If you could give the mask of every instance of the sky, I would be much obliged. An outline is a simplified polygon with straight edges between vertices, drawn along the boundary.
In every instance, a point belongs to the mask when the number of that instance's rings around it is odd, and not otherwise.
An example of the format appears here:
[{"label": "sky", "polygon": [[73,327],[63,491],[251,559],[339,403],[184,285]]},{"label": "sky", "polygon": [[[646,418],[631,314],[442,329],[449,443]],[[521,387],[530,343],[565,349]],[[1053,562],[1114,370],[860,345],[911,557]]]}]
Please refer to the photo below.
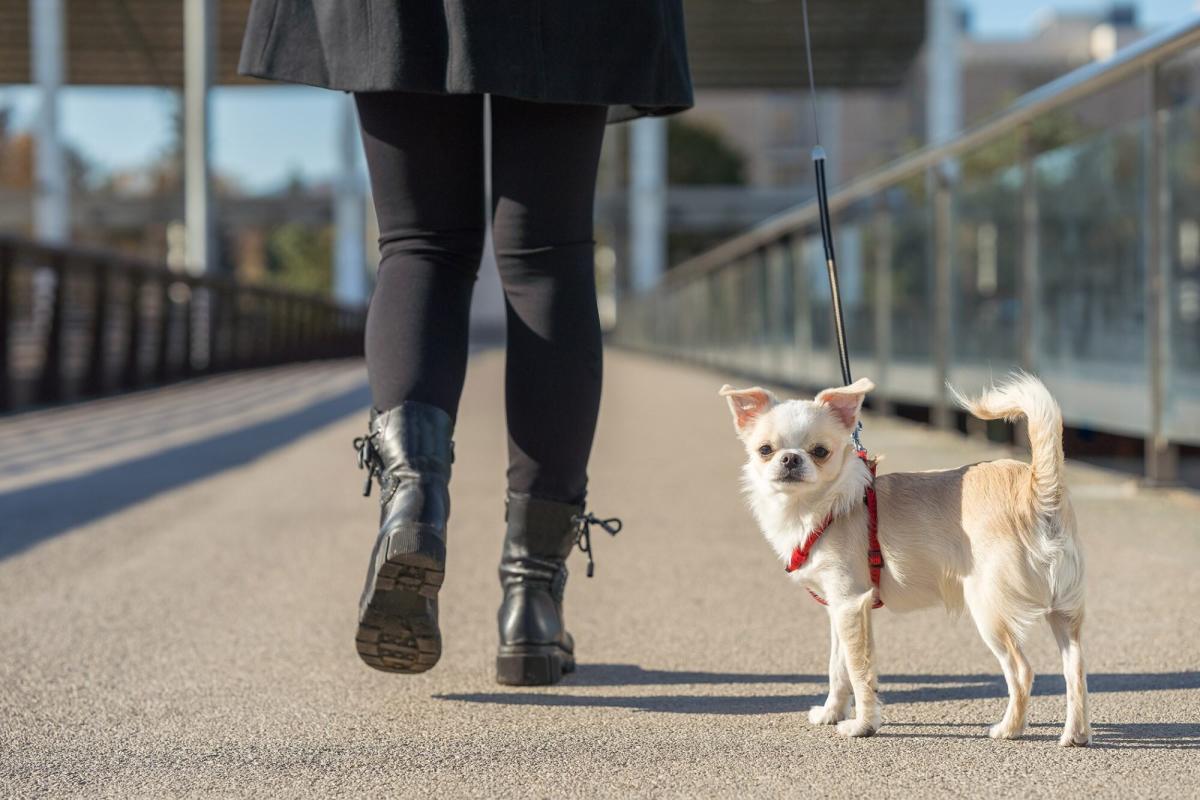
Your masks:
[{"label": "sky", "polygon": [[[233,177],[248,191],[270,191],[287,183],[293,175],[307,181],[326,181],[334,173],[339,114],[349,96],[309,87],[267,86],[259,87],[224,87],[213,91],[211,147],[214,172]],[[78,87],[63,89],[61,126],[65,143],[107,172],[134,169],[152,161],[171,147],[175,137],[173,129],[179,94],[165,89],[137,88]],[[0,87],[0,107],[13,106],[16,128],[29,126],[35,109],[35,95],[29,88]]]},{"label": "sky", "polygon": [[[329,180],[336,171],[338,124],[348,98],[342,93],[304,87],[266,86],[217,88],[213,95],[212,155],[214,169],[221,175],[234,177],[248,191],[261,192],[279,189],[294,175],[308,182]],[[135,169],[153,160],[172,145],[176,95],[165,89],[78,88],[63,91],[62,122],[66,141],[104,172]],[[1028,34],[1044,10],[1087,11],[1108,7],[1111,3],[1088,0],[967,0],[973,35],[986,38],[1019,37]],[[1141,0],[1135,3],[1141,25],[1151,28],[1174,22],[1200,9],[1200,0]],[[27,87],[0,87],[0,108],[13,107],[18,128],[28,125],[34,112],[35,94]]]},{"label": "sky", "polygon": [[[980,35],[990,37],[1011,37],[1028,33],[1040,13],[1047,9],[1066,12],[1093,11],[1110,7],[1112,3],[1093,0],[1004,0],[969,0],[963,4],[969,9],[973,31]],[[1180,20],[1190,12],[1200,10],[1200,4],[1195,0],[1140,0],[1131,4],[1137,8],[1138,18],[1143,26],[1153,27]]]}]

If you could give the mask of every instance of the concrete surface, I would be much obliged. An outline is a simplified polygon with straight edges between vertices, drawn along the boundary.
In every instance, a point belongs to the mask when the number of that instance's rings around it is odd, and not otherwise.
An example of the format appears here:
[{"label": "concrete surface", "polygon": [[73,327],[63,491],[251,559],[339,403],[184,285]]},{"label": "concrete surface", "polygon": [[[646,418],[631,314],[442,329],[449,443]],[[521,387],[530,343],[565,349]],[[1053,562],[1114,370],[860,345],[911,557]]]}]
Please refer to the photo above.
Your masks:
[{"label": "concrete surface", "polygon": [[[1092,749],[1064,751],[1055,745],[1064,712],[1063,685],[1048,629],[1037,631],[1029,653],[1038,675],[1028,739],[996,743],[985,736],[1005,705],[998,667],[966,619],[876,612],[885,727],[874,739],[847,740],[807,724],[804,712],[824,695],[827,633],[823,610],[789,582],[754,527],[735,486],[740,452],[716,389],[729,377],[610,352],[603,413],[592,473],[592,508],[626,521],[618,539],[595,539],[597,577],[587,581],[577,555],[566,608],[582,661],[578,674],[556,688],[498,688],[491,676],[503,492],[502,357],[488,352],[473,359],[459,423],[449,570],[443,597],[444,660],[420,677],[382,674],[362,666],[353,650],[355,604],[373,532],[374,501],[363,500],[349,440],[364,428],[362,374],[354,365],[328,364],[231,376],[89,404],[0,419],[0,796],[697,797],[1172,797],[1195,796],[1200,766],[1200,636],[1194,623],[1200,592],[1199,504],[1193,494],[1141,491],[1126,478],[1073,465],[1071,476],[1089,562],[1090,614],[1085,638],[1096,740]],[[948,466],[1003,453],[976,442],[893,421],[870,419],[865,438],[887,470]]]}]

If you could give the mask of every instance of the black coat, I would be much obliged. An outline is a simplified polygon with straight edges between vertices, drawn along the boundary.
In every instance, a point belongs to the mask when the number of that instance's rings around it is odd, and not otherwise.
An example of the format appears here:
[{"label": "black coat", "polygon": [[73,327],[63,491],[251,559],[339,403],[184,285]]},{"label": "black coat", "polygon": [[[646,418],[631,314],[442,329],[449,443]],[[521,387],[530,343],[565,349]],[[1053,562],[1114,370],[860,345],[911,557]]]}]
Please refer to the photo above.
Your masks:
[{"label": "black coat", "polygon": [[685,41],[682,0],[253,0],[238,69],[245,75],[356,92],[391,90],[462,94],[489,93],[531,101],[609,105],[612,121],[645,114],[662,115],[684,110],[693,104]]}]

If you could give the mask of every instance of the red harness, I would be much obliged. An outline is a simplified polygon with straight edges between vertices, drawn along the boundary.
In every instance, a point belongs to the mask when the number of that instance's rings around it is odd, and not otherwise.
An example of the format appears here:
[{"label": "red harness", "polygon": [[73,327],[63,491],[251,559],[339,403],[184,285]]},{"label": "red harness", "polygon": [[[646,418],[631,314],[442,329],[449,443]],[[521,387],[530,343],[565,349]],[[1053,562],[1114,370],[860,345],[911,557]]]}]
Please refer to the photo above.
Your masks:
[{"label": "red harness", "polygon": [[[882,607],[883,603],[879,596],[879,586],[884,563],[878,537],[878,520],[876,495],[874,484],[876,465],[868,456],[866,450],[860,449],[857,454],[867,466],[872,478],[871,484],[866,488],[864,501],[867,507],[869,522],[869,539],[868,560],[871,580],[876,589],[876,597],[872,608]],[[803,543],[795,548],[785,569],[790,573],[800,569],[807,561],[812,549],[834,519],[832,511],[820,525],[809,534]],[[820,604],[828,606],[827,602],[809,588],[810,595]]]}]

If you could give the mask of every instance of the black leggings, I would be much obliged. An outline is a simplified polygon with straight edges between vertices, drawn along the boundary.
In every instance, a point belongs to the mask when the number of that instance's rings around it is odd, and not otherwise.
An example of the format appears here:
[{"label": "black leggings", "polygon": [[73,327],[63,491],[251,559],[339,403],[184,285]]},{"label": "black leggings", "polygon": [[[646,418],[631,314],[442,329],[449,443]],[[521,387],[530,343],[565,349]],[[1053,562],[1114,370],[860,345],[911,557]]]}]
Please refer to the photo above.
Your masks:
[{"label": "black leggings", "polygon": [[[534,103],[492,96],[492,237],[506,300],[507,350],[505,393],[509,438],[508,488],[550,500],[583,502],[587,483],[586,471],[599,407],[602,355],[593,270],[593,194],[606,114],[605,107]],[[413,400],[435,405],[456,416],[467,363],[470,300],[481,258],[485,229],[483,96],[382,92],[357,94],[356,99],[380,231],[380,267],[367,321],[366,356],[374,406],[382,410]]]}]

